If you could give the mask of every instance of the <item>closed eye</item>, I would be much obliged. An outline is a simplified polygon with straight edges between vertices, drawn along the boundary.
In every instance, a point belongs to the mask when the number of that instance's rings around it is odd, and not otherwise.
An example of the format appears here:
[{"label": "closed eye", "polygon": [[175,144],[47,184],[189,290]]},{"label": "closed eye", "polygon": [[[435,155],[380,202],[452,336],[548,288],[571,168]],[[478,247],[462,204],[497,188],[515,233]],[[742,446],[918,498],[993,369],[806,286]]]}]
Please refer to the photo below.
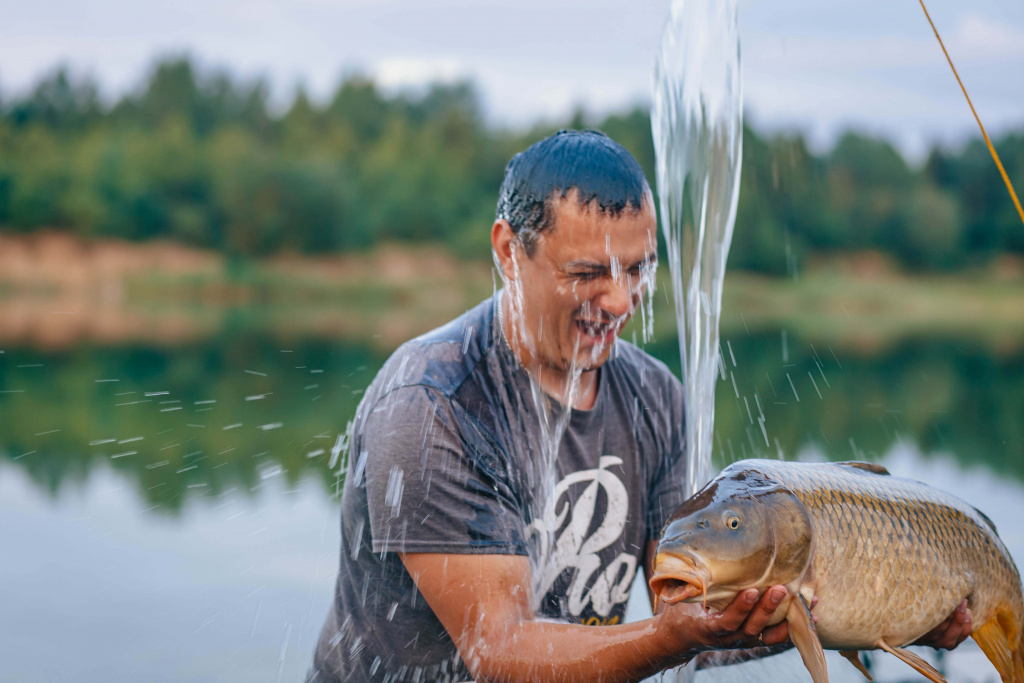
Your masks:
[{"label": "closed eye", "polygon": [[657,258],[650,258],[639,262],[630,267],[628,271],[629,276],[633,278],[638,278],[652,274],[653,274],[657,266]]},{"label": "closed eye", "polygon": [[588,282],[596,280],[604,276],[605,272],[602,270],[595,270],[591,271],[569,273],[570,277],[576,280],[584,282]]}]

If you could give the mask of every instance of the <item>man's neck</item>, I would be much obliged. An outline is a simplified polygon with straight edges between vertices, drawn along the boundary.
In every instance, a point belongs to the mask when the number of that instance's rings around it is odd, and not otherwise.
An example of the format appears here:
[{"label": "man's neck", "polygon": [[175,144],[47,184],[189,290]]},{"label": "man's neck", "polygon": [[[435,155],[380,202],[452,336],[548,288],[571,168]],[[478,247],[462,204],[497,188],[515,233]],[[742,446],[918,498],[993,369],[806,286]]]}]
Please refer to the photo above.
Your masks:
[{"label": "man's neck", "polygon": [[599,369],[585,371],[580,374],[578,384],[573,388],[572,373],[539,362],[530,351],[529,346],[524,339],[525,331],[521,325],[514,325],[511,303],[508,297],[503,293],[500,304],[500,323],[504,337],[517,360],[543,391],[564,406],[569,406],[578,410],[591,410],[596,403]]}]

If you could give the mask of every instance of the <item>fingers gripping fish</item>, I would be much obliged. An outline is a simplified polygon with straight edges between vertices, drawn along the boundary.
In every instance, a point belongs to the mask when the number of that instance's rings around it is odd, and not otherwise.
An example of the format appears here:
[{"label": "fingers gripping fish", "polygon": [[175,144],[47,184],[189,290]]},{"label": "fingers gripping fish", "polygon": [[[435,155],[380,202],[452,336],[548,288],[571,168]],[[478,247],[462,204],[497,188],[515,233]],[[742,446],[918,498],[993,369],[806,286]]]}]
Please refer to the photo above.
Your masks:
[{"label": "fingers gripping fish", "polygon": [[[665,603],[700,602],[706,607],[722,610],[741,590],[785,584],[791,596],[780,605],[771,622],[788,621],[791,637],[815,683],[828,683],[823,648],[838,650],[868,676],[856,653],[861,650],[882,649],[895,655],[936,683],[944,682],[942,675],[917,655],[902,648],[933,629],[967,597],[975,626],[971,634],[997,669],[1004,683],[1024,683],[1024,600],[1019,573],[989,518],[954,496],[911,480],[892,476],[882,467],[867,463],[792,463],[764,460],[744,460],[731,465],[679,509],[662,532],[650,585],[654,593]],[[808,608],[813,597],[819,596],[815,623]]]}]

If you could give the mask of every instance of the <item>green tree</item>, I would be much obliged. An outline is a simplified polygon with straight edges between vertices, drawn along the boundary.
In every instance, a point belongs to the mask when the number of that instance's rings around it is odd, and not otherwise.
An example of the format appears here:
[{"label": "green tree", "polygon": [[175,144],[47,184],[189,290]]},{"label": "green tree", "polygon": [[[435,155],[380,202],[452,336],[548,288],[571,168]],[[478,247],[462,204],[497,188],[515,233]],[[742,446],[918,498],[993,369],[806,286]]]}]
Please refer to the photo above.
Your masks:
[{"label": "green tree", "polygon": [[[0,98],[0,229],[66,228],[83,235],[144,239],[163,237],[224,250],[236,256],[267,254],[282,249],[315,252],[361,249],[380,241],[435,242],[467,258],[487,258],[496,195],[507,159],[534,141],[564,126],[600,128],[630,149],[653,182],[655,161],[648,111],[642,105],[596,120],[579,107],[565,122],[547,121],[521,131],[489,125],[472,83],[435,84],[417,90],[388,91],[358,72],[344,76],[327,102],[317,102],[301,87],[281,110],[270,107],[267,81],[239,79],[226,71],[202,67],[186,54],[157,61],[138,88],[106,107],[98,96],[96,83],[61,66],[22,96]],[[1006,250],[1024,255],[1024,230],[984,145],[976,140],[959,149],[935,148],[922,168],[912,168],[888,141],[848,132],[826,154],[812,152],[801,134],[763,136],[751,125],[744,130],[744,163],[731,266],[776,274],[789,273],[806,255],[868,249],[886,251],[908,268],[948,269],[977,265]],[[995,141],[1009,174],[1019,188],[1024,186],[1024,135],[1014,134]]]}]

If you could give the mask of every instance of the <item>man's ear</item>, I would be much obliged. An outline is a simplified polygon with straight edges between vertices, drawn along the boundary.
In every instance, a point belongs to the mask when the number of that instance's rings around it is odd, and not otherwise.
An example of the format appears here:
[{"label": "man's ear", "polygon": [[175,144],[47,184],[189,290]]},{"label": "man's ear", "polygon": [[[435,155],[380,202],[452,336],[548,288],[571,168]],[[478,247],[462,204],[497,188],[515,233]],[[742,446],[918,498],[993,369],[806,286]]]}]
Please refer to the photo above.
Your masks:
[{"label": "man's ear", "polygon": [[514,233],[508,221],[503,219],[497,219],[492,226],[491,237],[493,254],[502,272],[503,278],[509,282],[515,278],[515,269],[513,259],[513,250],[517,248],[517,241]]}]

